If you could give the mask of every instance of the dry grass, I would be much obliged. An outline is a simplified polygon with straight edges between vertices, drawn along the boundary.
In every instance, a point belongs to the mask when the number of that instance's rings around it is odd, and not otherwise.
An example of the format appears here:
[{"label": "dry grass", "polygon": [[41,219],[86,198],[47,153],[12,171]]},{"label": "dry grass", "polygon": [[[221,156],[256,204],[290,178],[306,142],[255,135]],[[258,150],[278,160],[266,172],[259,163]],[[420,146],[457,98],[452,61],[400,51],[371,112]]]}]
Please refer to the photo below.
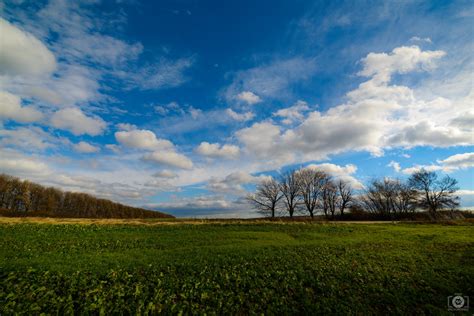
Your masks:
[{"label": "dry grass", "polygon": [[62,224],[103,225],[145,225],[149,226],[162,225],[191,225],[214,224],[287,224],[312,224],[316,223],[323,224],[377,224],[398,223],[398,221],[394,222],[380,221],[344,221],[330,222],[318,220],[294,220],[286,219],[272,220],[261,218],[263,219],[191,219],[187,218],[175,219],[105,219],[83,218],[62,218],[40,217],[4,217],[0,216],[0,224],[36,223],[39,224]]}]

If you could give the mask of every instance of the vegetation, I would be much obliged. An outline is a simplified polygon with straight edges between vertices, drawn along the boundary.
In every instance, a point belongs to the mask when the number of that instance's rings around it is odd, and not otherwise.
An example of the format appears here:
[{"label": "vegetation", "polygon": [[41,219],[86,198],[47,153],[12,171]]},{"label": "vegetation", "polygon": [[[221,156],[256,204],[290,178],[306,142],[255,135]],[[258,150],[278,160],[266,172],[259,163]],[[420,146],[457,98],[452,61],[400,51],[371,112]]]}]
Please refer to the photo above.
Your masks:
[{"label": "vegetation", "polygon": [[375,219],[397,219],[408,218],[417,211],[427,210],[431,219],[437,219],[440,210],[447,209],[454,210],[459,204],[459,198],[454,195],[457,190],[457,180],[448,176],[438,179],[437,173],[424,170],[416,171],[405,183],[398,179],[375,179],[366,186],[365,190],[356,195],[354,190],[349,182],[335,179],[324,171],[313,168],[305,168],[297,170],[292,170],[280,177],[279,181],[273,179],[266,179],[257,185],[255,193],[247,196],[247,200],[263,215],[269,217],[275,217],[279,214],[287,214],[291,218],[296,214],[307,214],[313,219],[317,213],[322,214],[328,219],[345,218],[344,210],[350,209],[352,218],[358,214],[369,213],[376,215]]},{"label": "vegetation", "polygon": [[[251,222],[239,225],[223,222],[222,224],[186,225],[144,225],[0,224],[0,315],[7,315],[19,313],[30,314],[197,314],[447,314],[447,296],[457,293],[474,293],[474,229],[468,223],[448,226],[425,224],[313,224],[315,222],[278,224]],[[141,220],[157,224],[158,220]]]},{"label": "vegetation", "polygon": [[158,218],[173,217],[173,216],[159,212],[128,206],[113,202],[109,200],[96,198],[88,194],[82,193],[64,192],[52,187],[47,187],[27,181],[22,181],[19,179],[8,175],[0,174],[0,210],[3,209],[2,214],[13,216],[37,216],[70,217],[107,218]]}]

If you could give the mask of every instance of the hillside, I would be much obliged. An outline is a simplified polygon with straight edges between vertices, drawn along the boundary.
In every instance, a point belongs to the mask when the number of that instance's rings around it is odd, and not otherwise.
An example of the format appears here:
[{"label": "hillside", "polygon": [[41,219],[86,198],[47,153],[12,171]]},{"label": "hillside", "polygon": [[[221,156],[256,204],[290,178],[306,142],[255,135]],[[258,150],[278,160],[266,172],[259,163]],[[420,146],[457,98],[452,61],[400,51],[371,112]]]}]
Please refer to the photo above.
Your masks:
[{"label": "hillside", "polygon": [[40,216],[57,217],[80,218],[173,218],[174,216],[156,211],[152,211],[140,208],[133,207],[114,202],[106,199],[101,199],[85,193],[67,192],[51,187],[47,187],[25,180],[23,181],[15,177],[3,174],[0,174],[0,215],[7,216]]}]

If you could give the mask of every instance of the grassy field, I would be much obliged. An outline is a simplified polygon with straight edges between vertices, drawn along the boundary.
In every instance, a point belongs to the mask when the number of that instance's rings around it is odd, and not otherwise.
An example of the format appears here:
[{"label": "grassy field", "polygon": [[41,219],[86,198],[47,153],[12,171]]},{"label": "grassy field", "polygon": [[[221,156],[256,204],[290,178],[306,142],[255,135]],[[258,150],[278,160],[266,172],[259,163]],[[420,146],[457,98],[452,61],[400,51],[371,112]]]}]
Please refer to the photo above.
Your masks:
[{"label": "grassy field", "polygon": [[340,224],[221,222],[189,221],[137,221],[132,225],[119,221],[98,222],[76,221],[57,222],[45,220],[38,223],[20,219],[0,221],[0,315],[19,313],[84,314],[137,313],[176,314],[180,313],[237,314],[447,314],[447,296],[457,293],[474,296],[474,226],[469,224],[449,225],[417,224]]}]

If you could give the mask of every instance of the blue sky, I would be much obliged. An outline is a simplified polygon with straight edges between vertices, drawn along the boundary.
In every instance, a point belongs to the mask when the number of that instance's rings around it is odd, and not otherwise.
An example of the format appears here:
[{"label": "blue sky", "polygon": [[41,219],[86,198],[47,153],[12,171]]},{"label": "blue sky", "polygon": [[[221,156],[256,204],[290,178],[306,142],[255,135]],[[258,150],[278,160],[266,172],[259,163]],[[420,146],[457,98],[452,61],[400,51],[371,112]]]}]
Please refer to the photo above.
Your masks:
[{"label": "blue sky", "polygon": [[124,203],[167,211],[179,216],[236,217],[254,216],[242,199],[261,179],[283,170],[314,164],[359,188],[372,179],[385,176],[403,178],[422,167],[458,178],[463,207],[474,207],[474,182],[473,41],[474,7],[471,1],[87,1],[17,1],[0,2],[1,19],[0,76],[0,171],[67,190],[87,192]]}]

